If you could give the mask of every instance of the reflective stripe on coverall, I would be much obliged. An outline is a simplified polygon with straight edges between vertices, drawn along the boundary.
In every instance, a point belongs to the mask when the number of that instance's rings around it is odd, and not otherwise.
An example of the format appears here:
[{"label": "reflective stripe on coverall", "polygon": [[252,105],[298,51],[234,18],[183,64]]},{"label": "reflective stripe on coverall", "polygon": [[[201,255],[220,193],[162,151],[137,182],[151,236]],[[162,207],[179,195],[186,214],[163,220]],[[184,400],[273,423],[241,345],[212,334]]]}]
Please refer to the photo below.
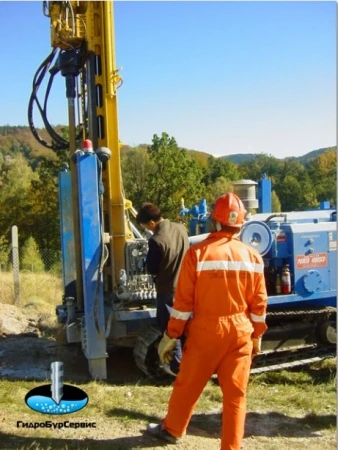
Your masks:
[{"label": "reflective stripe on coverall", "polygon": [[264,265],[261,256],[252,248],[244,244],[236,237],[231,237],[225,232],[216,232],[209,235],[207,239],[191,247],[188,251],[183,261],[175,295],[174,305],[166,333],[172,338],[177,338],[186,332],[187,340],[184,347],[180,370],[175,382],[166,417],[163,421],[164,428],[177,438],[184,435],[199,396],[213,373],[217,374],[223,397],[222,436],[221,450],[239,450],[244,433],[246,410],[246,390],[250,371],[252,347],[252,337],[260,337],[266,329],[265,319],[267,296],[264,278]]}]

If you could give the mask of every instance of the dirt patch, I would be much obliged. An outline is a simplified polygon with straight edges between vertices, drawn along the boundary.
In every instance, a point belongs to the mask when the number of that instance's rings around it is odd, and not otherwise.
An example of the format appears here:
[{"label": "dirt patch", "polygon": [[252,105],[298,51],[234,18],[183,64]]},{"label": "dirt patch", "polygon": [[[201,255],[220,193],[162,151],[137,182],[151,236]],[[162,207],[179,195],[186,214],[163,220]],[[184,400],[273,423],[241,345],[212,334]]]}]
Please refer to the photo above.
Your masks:
[{"label": "dirt patch", "polygon": [[[12,380],[50,380],[50,364],[54,361],[62,361],[66,363],[64,377],[65,382],[83,382],[90,381],[87,362],[78,343],[70,345],[57,338],[62,335],[62,327],[56,323],[54,316],[40,312],[33,304],[20,309],[15,306],[0,303],[0,377]],[[141,416],[139,422],[129,421],[125,424],[118,419],[116,412],[112,411],[110,417],[100,419],[96,429],[76,430],[57,430],[47,438],[42,436],[35,430],[18,430],[14,423],[6,423],[6,413],[0,410],[0,448],[5,449],[84,449],[141,449],[178,448],[182,450],[219,450],[220,446],[221,415],[218,410],[213,414],[195,414],[190,423],[187,435],[179,446],[164,445],[143,432],[148,419]],[[302,417],[297,418],[277,413],[270,413],[255,411],[248,411],[245,437],[241,450],[276,450],[282,448],[296,450],[305,448],[309,450],[336,449],[334,430],[325,429],[320,431],[316,428],[312,429],[305,425]],[[134,386],[145,377],[134,363],[131,349],[109,349],[110,356],[107,361],[108,383],[125,385],[130,382]]]},{"label": "dirt patch", "polygon": [[33,304],[20,309],[14,305],[0,304],[0,377],[5,377],[12,380],[43,380],[50,379],[50,366],[53,361],[67,361],[67,371],[64,378],[70,378],[73,373],[76,379],[90,380],[85,366],[86,360],[78,344],[67,345],[64,339],[58,339],[63,333],[63,327],[56,322],[56,318],[46,313],[40,313]]}]

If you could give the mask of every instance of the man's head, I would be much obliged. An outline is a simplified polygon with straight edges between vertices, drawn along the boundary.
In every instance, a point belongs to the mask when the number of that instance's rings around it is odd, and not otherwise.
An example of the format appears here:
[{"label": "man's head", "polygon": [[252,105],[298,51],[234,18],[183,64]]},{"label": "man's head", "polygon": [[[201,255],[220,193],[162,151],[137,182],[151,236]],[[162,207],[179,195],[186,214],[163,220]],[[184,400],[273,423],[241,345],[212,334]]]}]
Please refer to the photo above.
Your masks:
[{"label": "man's head", "polygon": [[138,213],[136,219],[137,223],[147,230],[154,231],[158,223],[163,220],[161,212],[159,208],[155,205],[148,202],[143,204]]},{"label": "man's head", "polygon": [[213,205],[210,217],[211,217],[212,221],[209,226],[210,231],[216,231],[225,230],[234,234],[239,232],[244,222],[246,211],[244,206],[242,202],[239,197],[235,194],[230,192],[231,193],[224,194],[217,199]]}]

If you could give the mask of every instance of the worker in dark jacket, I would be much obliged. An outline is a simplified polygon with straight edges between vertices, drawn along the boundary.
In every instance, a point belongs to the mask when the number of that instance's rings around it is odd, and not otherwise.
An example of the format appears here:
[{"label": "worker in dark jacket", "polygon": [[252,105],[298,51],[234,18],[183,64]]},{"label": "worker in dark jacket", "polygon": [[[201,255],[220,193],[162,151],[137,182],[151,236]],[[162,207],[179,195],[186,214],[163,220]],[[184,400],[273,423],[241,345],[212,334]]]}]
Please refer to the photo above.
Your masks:
[{"label": "worker in dark jacket", "polygon": [[[170,315],[170,311],[173,305],[173,299],[182,260],[189,247],[189,241],[187,232],[183,224],[174,223],[162,217],[162,213],[158,207],[151,203],[145,203],[140,209],[136,218],[137,223],[147,230],[153,233],[148,242],[148,252],[146,262],[148,272],[154,276],[157,295],[156,303],[157,311],[157,325],[163,334],[167,328]],[[173,354],[173,358],[168,365],[164,366],[165,370],[174,375],[178,373],[181,357],[181,343],[178,339]]]}]

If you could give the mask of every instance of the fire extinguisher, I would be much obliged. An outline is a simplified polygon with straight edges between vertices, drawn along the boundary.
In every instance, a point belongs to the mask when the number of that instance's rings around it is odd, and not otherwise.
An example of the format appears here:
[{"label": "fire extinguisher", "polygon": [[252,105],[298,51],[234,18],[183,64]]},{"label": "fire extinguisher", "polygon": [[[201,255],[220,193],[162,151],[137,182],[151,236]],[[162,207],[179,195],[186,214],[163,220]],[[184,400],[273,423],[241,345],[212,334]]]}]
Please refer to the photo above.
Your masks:
[{"label": "fire extinguisher", "polygon": [[282,293],[285,294],[290,294],[291,292],[291,276],[288,263],[287,264],[283,266],[282,271],[281,277]]}]

